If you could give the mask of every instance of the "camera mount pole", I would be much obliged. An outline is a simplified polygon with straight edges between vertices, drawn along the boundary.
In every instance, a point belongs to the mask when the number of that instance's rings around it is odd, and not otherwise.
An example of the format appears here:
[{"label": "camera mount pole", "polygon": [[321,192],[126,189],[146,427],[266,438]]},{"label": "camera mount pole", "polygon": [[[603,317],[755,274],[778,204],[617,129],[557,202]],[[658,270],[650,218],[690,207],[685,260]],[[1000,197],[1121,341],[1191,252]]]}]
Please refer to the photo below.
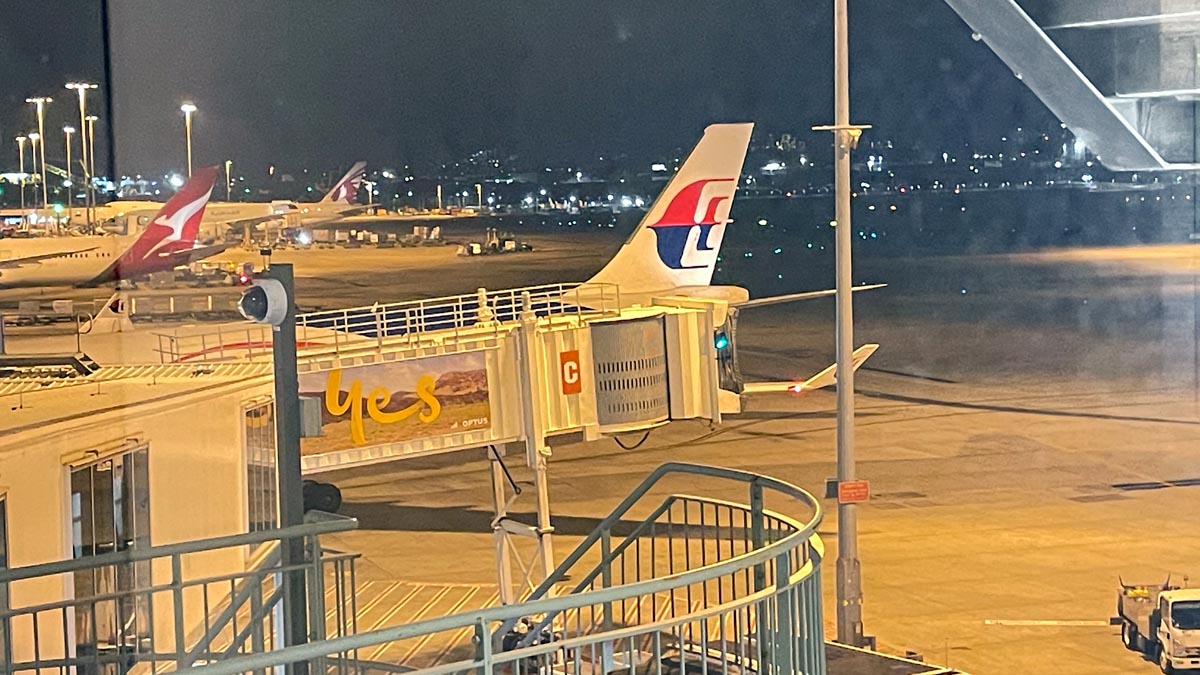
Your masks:
[{"label": "camera mount pole", "polygon": [[[286,313],[282,321],[273,327],[273,352],[278,485],[280,528],[300,526],[304,521],[300,444],[300,410],[297,361],[295,296],[292,264],[272,264],[268,270],[269,278],[279,282],[286,294]],[[307,604],[305,578],[305,544],[302,538],[291,538],[281,542],[281,561],[285,570],[283,596],[285,646],[294,646],[307,642]],[[307,675],[307,662],[298,662],[290,665],[290,675]]]}]

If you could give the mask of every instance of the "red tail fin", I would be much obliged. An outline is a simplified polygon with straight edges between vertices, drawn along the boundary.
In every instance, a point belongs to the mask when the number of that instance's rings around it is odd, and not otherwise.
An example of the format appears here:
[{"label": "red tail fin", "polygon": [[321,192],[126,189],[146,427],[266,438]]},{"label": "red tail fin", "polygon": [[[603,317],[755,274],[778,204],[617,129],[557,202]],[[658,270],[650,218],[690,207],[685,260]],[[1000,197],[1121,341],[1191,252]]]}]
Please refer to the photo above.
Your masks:
[{"label": "red tail fin", "polygon": [[199,233],[200,223],[218,174],[216,166],[198,169],[184,186],[160,209],[142,233],[114,264],[113,277],[128,279],[175,267],[171,254],[192,249]]}]

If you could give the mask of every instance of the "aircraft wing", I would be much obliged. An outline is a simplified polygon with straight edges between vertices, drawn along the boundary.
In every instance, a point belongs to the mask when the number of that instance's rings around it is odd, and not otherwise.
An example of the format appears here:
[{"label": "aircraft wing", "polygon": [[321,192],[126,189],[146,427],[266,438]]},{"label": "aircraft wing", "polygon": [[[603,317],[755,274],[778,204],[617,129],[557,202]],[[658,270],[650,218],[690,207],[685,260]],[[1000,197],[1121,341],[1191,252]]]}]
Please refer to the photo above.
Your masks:
[{"label": "aircraft wing", "polygon": [[[162,269],[171,269],[189,264],[218,254],[236,245],[235,243],[223,243],[167,253],[157,253],[158,259],[164,261],[171,266]],[[106,269],[100,274],[85,283],[79,285],[82,287],[95,287],[115,281],[121,277],[117,261]]]},{"label": "aircraft wing", "polygon": [[241,230],[248,226],[253,227],[265,223],[276,221],[281,221],[285,219],[285,214],[273,214],[264,216],[225,221],[222,223],[228,228],[234,230]]},{"label": "aircraft wing", "polygon": [[350,208],[338,211],[337,215],[341,217],[356,215],[358,215],[378,206],[378,204],[369,204],[365,205],[357,205]]},{"label": "aircraft wing", "polygon": [[173,258],[173,262],[175,267],[186,265],[205,259],[223,252],[228,249],[235,246],[235,243],[224,243],[198,247],[165,255],[164,257]]},{"label": "aircraft wing", "polygon": [[359,205],[326,214],[305,214],[309,217],[301,216],[301,222],[305,227],[310,227],[333,223],[347,217],[361,214],[369,209],[377,207],[377,204]]},{"label": "aircraft wing", "polygon": [[65,257],[81,253],[89,252],[97,249],[99,247],[88,247],[79,249],[27,256],[0,260],[0,268],[16,268],[31,264],[36,264],[43,260]]},{"label": "aircraft wing", "polygon": [[[831,289],[827,290],[815,291],[746,300],[732,304],[739,308],[763,306],[797,301],[816,298],[834,296],[837,290]],[[856,292],[879,289],[888,286],[883,283],[853,287],[851,291]]]},{"label": "aircraft wing", "polygon": [[[834,363],[817,374],[802,382],[753,382],[743,384],[743,394],[754,394],[776,392],[802,393],[806,391],[827,387],[837,383],[837,367]],[[852,355],[852,362],[853,370],[857,371],[878,348],[879,344],[866,344],[855,350]]]}]

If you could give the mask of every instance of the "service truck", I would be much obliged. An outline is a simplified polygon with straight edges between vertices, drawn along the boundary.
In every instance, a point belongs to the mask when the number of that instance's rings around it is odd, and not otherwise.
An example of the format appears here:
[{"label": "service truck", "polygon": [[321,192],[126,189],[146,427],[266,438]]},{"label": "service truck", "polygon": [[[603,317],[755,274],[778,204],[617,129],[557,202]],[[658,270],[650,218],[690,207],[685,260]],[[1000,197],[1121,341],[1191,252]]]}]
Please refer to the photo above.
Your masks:
[{"label": "service truck", "polygon": [[1117,606],[1117,619],[1121,625],[1122,641],[1128,649],[1141,652],[1156,662],[1165,674],[1200,668],[1200,588],[1183,588],[1172,586],[1169,580],[1163,584],[1120,584]]}]

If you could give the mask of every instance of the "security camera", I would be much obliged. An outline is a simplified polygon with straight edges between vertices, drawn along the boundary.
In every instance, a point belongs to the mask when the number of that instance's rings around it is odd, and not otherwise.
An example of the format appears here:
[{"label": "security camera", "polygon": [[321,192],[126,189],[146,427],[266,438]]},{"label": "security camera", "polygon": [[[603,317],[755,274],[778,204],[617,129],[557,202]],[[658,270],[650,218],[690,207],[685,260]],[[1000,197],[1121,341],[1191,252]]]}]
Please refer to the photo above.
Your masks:
[{"label": "security camera", "polygon": [[238,309],[242,316],[255,322],[279,326],[284,322],[288,308],[288,299],[286,291],[281,283],[276,279],[254,279],[253,286],[244,292],[238,304]]}]

